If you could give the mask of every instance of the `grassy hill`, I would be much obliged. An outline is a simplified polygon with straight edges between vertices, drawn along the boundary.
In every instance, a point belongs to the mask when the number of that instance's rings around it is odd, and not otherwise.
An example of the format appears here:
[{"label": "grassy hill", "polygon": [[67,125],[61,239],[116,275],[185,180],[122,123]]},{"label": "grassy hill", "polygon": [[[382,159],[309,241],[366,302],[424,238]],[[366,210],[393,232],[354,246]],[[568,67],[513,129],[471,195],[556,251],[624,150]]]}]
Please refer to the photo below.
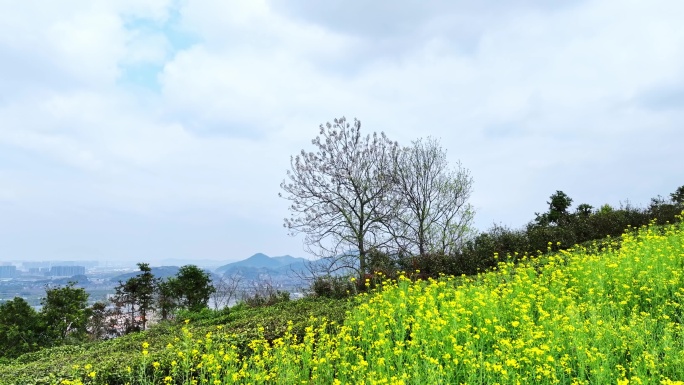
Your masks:
[{"label": "grassy hill", "polygon": [[406,278],[384,284],[384,289],[346,301],[306,299],[260,309],[237,308],[233,311],[190,320],[188,324],[159,326],[151,331],[83,346],[50,349],[27,355],[0,366],[1,384],[124,384],[191,384],[194,379],[202,383],[368,383],[413,384],[452,383],[487,384],[499,383],[572,384],[637,383],[672,384],[684,380],[683,300],[684,288],[684,225],[677,225],[643,228],[618,240],[540,257],[524,257],[516,264],[502,261],[494,271],[476,276],[413,282]]}]

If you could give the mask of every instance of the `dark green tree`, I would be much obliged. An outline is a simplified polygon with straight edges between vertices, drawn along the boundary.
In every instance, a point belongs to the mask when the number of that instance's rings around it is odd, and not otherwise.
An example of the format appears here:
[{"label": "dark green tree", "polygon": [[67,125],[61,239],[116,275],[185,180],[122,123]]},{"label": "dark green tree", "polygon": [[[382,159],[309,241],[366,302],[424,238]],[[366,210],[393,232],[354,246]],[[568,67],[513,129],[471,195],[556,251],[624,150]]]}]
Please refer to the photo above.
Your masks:
[{"label": "dark green tree", "polygon": [[593,206],[589,204],[584,203],[579,205],[578,205],[576,209],[576,214],[581,217],[584,218],[588,217],[592,214],[593,210]]},{"label": "dark green tree", "polygon": [[135,297],[135,293],[136,287],[134,277],[125,282],[119,281],[119,284],[115,288],[115,293],[110,300],[115,305],[114,315],[124,317],[124,332],[126,333],[137,330],[139,329],[136,322],[137,304]]},{"label": "dark green tree", "polygon": [[678,187],[676,191],[675,192],[670,194],[671,198],[672,201],[677,204],[682,205],[684,204],[684,185],[679,187]]},{"label": "dark green tree", "polygon": [[116,334],[115,324],[116,320],[112,317],[113,313],[108,309],[107,310],[107,303],[98,301],[90,307],[90,317],[87,324],[87,329],[90,340],[100,340]]},{"label": "dark green tree", "polygon": [[41,315],[45,323],[48,338],[55,344],[61,344],[69,338],[79,341],[85,339],[87,332],[86,328],[90,313],[87,302],[89,296],[84,288],[76,288],[74,282],[69,282],[66,286],[46,287],[46,295],[41,301],[42,306]]},{"label": "dark green tree", "polygon": [[25,353],[38,350],[45,341],[40,337],[44,329],[39,315],[23,298],[15,297],[15,298],[0,305],[0,347],[0,357],[13,358]]},{"label": "dark green tree", "polygon": [[562,191],[558,190],[552,195],[547,203],[549,206],[548,212],[543,214],[535,213],[537,224],[544,226],[550,224],[561,225],[566,222],[570,215],[569,210],[573,200],[566,194]]},{"label": "dark green tree", "polygon": [[166,320],[170,319],[173,313],[178,307],[178,298],[176,292],[176,282],[175,278],[171,277],[160,282],[157,288],[157,307],[161,319]]},{"label": "dark green tree", "polygon": [[120,281],[118,286],[115,289],[115,294],[112,300],[120,311],[126,312],[128,316],[125,321],[126,327],[126,332],[141,330],[145,330],[147,326],[148,314],[156,309],[155,304],[155,295],[159,280],[155,278],[148,263],[137,263],[140,273],[124,282]]},{"label": "dark green tree", "polygon": [[169,283],[178,301],[179,307],[192,311],[199,311],[207,307],[210,295],[216,291],[211,282],[211,277],[206,272],[194,265],[187,265],[181,267],[175,277],[171,278]]},{"label": "dark green tree", "polygon": [[158,281],[151,272],[151,269],[147,263],[137,263],[141,273],[136,277],[137,281],[137,298],[141,320],[142,329],[145,330],[147,323],[147,317],[149,313],[155,310],[155,292],[157,287]]}]

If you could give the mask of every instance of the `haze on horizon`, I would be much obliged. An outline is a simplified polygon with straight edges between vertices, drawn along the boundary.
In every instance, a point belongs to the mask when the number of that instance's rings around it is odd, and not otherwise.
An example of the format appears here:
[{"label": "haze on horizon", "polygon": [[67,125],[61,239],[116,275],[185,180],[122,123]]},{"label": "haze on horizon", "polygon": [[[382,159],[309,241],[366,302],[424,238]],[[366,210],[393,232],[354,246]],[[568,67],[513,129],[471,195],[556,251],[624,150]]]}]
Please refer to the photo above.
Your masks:
[{"label": "haze on horizon", "polygon": [[418,137],[438,137],[452,164],[460,160],[474,178],[475,224],[482,231],[496,222],[519,228],[545,209],[547,198],[561,189],[578,203],[647,205],[651,197],[669,194],[682,184],[681,145],[684,141],[684,29],[681,25],[684,3],[675,1],[628,2],[613,0],[574,0],[558,3],[536,0],[461,2],[430,0],[419,2],[375,1],[196,1],[158,0],[29,2],[0,2],[0,261],[49,259],[151,262],[167,259],[237,261],[258,253],[305,257],[300,238],[289,238],[281,222],[287,214],[287,202],[277,196],[292,155],[309,148],[320,124],[341,116],[361,119],[365,132],[382,131],[405,146]]}]

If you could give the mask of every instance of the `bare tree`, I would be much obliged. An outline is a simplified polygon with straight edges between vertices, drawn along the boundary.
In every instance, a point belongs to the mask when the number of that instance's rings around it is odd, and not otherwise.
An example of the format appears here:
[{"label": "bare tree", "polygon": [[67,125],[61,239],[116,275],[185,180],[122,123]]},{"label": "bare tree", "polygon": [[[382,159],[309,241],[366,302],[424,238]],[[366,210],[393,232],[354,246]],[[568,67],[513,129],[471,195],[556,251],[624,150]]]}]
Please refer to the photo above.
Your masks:
[{"label": "bare tree", "polygon": [[449,254],[459,248],[470,230],[474,214],[471,206],[467,203],[472,191],[472,177],[458,162],[455,168],[450,168],[446,156],[446,152],[434,138],[415,140],[411,147],[404,148],[395,160],[395,186],[400,210],[396,212],[391,230],[395,242],[400,252],[404,254],[424,256],[429,253]]},{"label": "bare tree", "polygon": [[384,133],[361,136],[361,122],[356,120],[351,124],[343,117],[320,127],[320,134],[312,142],[317,152],[307,152],[303,150],[300,154],[291,158],[291,169],[287,173],[287,179],[280,184],[285,193],[280,195],[291,202],[290,217],[285,219],[284,225],[292,235],[305,234],[305,244],[308,251],[319,257],[351,259],[350,263],[340,263],[339,259],[331,262],[331,266],[353,267],[362,275],[367,271],[366,258],[368,250],[384,248],[391,240],[386,230],[388,221],[392,218],[391,199],[394,186],[392,173],[393,161],[399,148],[397,143],[389,140]]},{"label": "bare tree", "polygon": [[222,275],[217,281],[216,279],[212,282],[215,290],[211,295],[215,310],[217,310],[230,305],[233,300],[237,299],[238,295],[238,291],[243,278],[241,275],[236,272],[230,275]]}]

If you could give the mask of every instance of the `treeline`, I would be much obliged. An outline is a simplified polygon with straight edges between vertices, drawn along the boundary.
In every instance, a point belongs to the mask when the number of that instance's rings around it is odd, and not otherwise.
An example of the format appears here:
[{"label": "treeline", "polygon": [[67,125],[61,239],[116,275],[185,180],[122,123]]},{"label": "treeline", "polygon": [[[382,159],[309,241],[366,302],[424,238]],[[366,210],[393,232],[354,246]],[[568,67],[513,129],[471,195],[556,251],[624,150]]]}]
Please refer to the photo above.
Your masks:
[{"label": "treeline", "polygon": [[549,197],[547,212],[535,214],[535,218],[522,228],[514,229],[501,225],[495,225],[465,241],[459,249],[449,253],[434,253],[392,254],[373,249],[367,254],[368,266],[363,281],[358,281],[355,286],[350,284],[348,279],[326,275],[320,276],[313,281],[312,290],[319,295],[330,297],[343,297],[350,293],[364,290],[380,277],[394,277],[400,272],[409,272],[417,278],[437,278],[441,275],[473,275],[496,266],[503,259],[516,259],[526,255],[530,256],[570,248],[575,245],[611,237],[618,237],[630,228],[635,229],[653,222],[657,224],[673,223],[680,220],[684,205],[684,185],[665,198],[659,196],[652,199],[648,206],[641,208],[626,204],[616,208],[606,204],[597,208],[585,203],[572,207],[573,199],[562,191],[558,191]]},{"label": "treeline", "polygon": [[497,225],[467,241],[461,251],[450,256],[433,256],[437,261],[418,261],[427,274],[475,274],[480,271],[496,266],[498,261],[493,256],[515,259],[524,255],[537,255],[541,253],[570,248],[575,245],[610,237],[618,237],[630,228],[635,229],[653,222],[659,224],[672,223],[678,220],[684,208],[684,186],[681,186],[666,199],[660,196],[653,198],[647,207],[637,207],[627,204],[614,208],[607,204],[596,208],[583,202],[572,209],[573,199],[560,190],[549,197],[547,213],[535,213],[535,218],[521,229],[512,229],[505,226]]},{"label": "treeline", "polygon": [[104,339],[146,329],[152,315],[157,321],[169,319],[178,310],[198,312],[207,307],[210,295],[216,291],[208,274],[196,266],[188,265],[181,267],[176,275],[163,280],[154,277],[148,264],[139,262],[139,273],[124,282],[119,282],[109,303],[97,302],[88,307],[89,294],[83,288],[79,288],[72,282],[64,286],[46,287],[46,295],[41,301],[42,309],[36,312],[23,298],[17,297],[0,305],[0,354],[0,358],[11,358],[47,347]]},{"label": "treeline", "polygon": [[35,311],[22,297],[16,297],[12,300],[0,304],[0,352],[0,358],[13,358],[27,352],[35,351],[41,348],[63,344],[70,340],[85,340],[87,336],[87,324],[93,309],[87,306],[88,296],[84,289],[74,287],[74,282],[62,287],[46,287],[46,295],[41,301],[42,308],[40,312]]},{"label": "treeline", "polygon": [[124,282],[119,282],[111,301],[114,305],[114,309],[108,312],[106,317],[110,323],[96,326],[103,328],[99,331],[105,335],[116,335],[135,331],[146,330],[150,315],[155,314],[158,321],[169,320],[177,310],[184,310],[196,312],[208,307],[209,296],[216,291],[210,276],[206,272],[194,265],[182,266],[175,276],[162,280],[153,275],[148,263],[137,263],[140,270],[138,275],[130,278]]}]

